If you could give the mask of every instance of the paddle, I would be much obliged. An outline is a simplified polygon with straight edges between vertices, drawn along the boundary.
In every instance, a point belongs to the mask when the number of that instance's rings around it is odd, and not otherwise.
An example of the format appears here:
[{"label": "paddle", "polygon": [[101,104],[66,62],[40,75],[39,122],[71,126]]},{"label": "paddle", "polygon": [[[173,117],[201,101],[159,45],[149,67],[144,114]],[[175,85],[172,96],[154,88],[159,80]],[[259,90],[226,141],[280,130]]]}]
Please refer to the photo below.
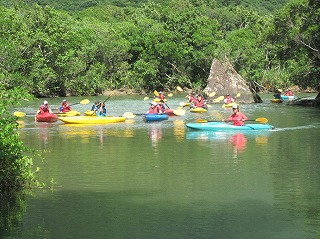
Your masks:
[{"label": "paddle", "polygon": [[178,116],[182,116],[185,115],[186,111],[182,109],[177,109],[173,111],[174,114]]},{"label": "paddle", "polygon": [[212,97],[216,95],[216,92],[211,92],[209,95],[209,97]]},{"label": "paddle", "polygon": [[122,116],[128,119],[131,119],[136,117],[137,116],[142,116],[148,114],[146,113],[139,113],[125,112]]},{"label": "paddle", "polygon": [[148,100],[149,98],[147,95],[145,98],[144,96],[144,101]]},{"label": "paddle", "polygon": [[221,96],[217,98],[212,100],[212,102],[217,103],[223,100],[224,98],[224,96]]},{"label": "paddle", "polygon": [[184,91],[180,86],[177,86],[176,89],[181,92],[185,92]]},{"label": "paddle", "polygon": [[[254,119],[246,120],[247,121],[253,121],[261,123],[267,123],[268,121],[268,119],[266,118],[255,118],[257,119],[252,120]],[[200,123],[215,122],[222,122],[225,120],[217,121],[210,121],[203,119],[198,119],[197,118],[196,123]]]},{"label": "paddle", "polygon": [[76,103],[70,104],[70,106],[80,104],[86,104],[90,103],[90,100],[88,99],[83,99],[85,100],[81,100],[81,101]]}]

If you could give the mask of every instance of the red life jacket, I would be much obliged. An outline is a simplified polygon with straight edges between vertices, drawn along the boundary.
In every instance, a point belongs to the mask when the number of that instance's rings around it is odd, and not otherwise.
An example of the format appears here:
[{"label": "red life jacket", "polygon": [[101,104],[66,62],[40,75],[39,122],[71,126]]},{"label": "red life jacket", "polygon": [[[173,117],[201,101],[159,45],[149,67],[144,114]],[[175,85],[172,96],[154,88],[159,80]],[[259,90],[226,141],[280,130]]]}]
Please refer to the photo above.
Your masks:
[{"label": "red life jacket", "polygon": [[195,101],[196,99],[196,97],[191,95],[190,97],[189,95],[189,103],[191,103]]},{"label": "red life jacket", "polygon": [[159,109],[158,106],[154,106],[156,107],[150,107],[148,111],[148,114],[158,114],[159,113]]},{"label": "red life jacket", "polygon": [[49,113],[49,106],[47,105],[41,105],[39,109],[40,110],[40,114],[47,113],[45,112]]},{"label": "red life jacket", "polygon": [[158,98],[162,100],[166,99],[164,98],[166,97],[162,94],[159,94]]},{"label": "red life jacket", "polygon": [[238,114],[235,113],[230,116],[230,117],[226,120],[231,121],[234,123],[232,124],[236,126],[240,126],[244,125],[244,121],[242,120],[246,120],[248,119],[243,113],[239,112],[238,113]]},{"label": "red life jacket", "polygon": [[195,99],[194,102],[195,107],[203,107],[205,104],[204,98],[201,98],[201,100]]}]

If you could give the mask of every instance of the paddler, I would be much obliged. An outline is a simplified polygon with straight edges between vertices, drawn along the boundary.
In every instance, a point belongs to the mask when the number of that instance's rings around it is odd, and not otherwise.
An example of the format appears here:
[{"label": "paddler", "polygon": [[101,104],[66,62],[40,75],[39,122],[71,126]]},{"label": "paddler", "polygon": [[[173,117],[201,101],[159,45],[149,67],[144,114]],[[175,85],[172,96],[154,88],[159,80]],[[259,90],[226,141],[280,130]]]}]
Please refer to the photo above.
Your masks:
[{"label": "paddler", "polygon": [[273,96],[274,96],[275,99],[281,99],[281,93],[282,93],[280,89],[278,89]]},{"label": "paddler", "polygon": [[100,106],[98,110],[97,111],[96,116],[99,117],[105,117],[107,112],[106,113],[106,108],[104,103],[100,103]]},{"label": "paddler", "polygon": [[195,93],[193,92],[191,92],[188,97],[188,102],[191,103],[195,101],[196,99]]},{"label": "paddler", "polygon": [[232,107],[233,111],[233,114],[225,121],[228,122],[232,121],[233,123],[233,125],[238,126],[243,126],[246,119],[247,120],[248,120],[247,116],[241,112],[239,110],[239,105],[235,104],[234,103]]},{"label": "paddler", "polygon": [[45,100],[38,110],[36,114],[51,113],[53,113],[50,107],[49,106],[48,101]]},{"label": "paddler", "polygon": [[157,103],[153,101],[153,102],[150,103],[151,106],[150,107],[148,111],[147,110],[147,114],[157,114],[161,113]]},{"label": "paddler", "polygon": [[161,99],[157,106],[159,108],[159,112],[161,113],[165,113],[165,107],[163,99],[162,101]]},{"label": "paddler", "polygon": [[68,101],[65,99],[64,99],[61,104],[61,107],[59,109],[59,113],[64,113],[68,112],[72,110],[71,106],[70,106]]},{"label": "paddler", "polygon": [[97,111],[100,107],[100,102],[99,101],[95,101],[95,102],[92,106],[91,111]]},{"label": "paddler", "polygon": [[43,101],[43,103],[39,108],[36,113],[35,117],[35,121],[37,121],[36,116],[39,114],[49,113],[53,113],[51,109],[48,104],[48,101],[44,100],[46,101]]},{"label": "paddler", "polygon": [[234,101],[234,99],[228,94],[227,94],[224,99],[224,103],[227,104],[235,102]]},{"label": "paddler", "polygon": [[160,91],[159,94],[158,99],[159,97],[159,99],[164,101],[165,99],[165,97],[162,91]]},{"label": "paddler", "polygon": [[206,102],[204,98],[201,94],[198,94],[196,97],[196,98],[192,103],[190,106],[190,108],[202,108],[207,109]]}]

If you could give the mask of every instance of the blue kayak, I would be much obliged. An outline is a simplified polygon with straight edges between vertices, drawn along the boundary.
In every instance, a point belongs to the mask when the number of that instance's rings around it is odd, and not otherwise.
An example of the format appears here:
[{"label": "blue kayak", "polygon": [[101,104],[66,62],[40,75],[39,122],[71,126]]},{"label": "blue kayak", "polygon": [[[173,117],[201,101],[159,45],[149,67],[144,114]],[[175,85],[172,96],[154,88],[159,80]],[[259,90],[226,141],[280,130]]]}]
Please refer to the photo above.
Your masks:
[{"label": "blue kayak", "polygon": [[281,95],[281,99],[286,100],[294,100],[295,96],[291,96]]},{"label": "blue kayak", "polygon": [[246,124],[242,126],[235,126],[232,124],[221,122],[208,122],[204,123],[187,123],[186,126],[187,127],[191,129],[200,130],[222,131],[227,130],[250,130],[248,131],[257,130],[269,130],[275,128],[271,125],[267,124]]},{"label": "blue kayak", "polygon": [[168,119],[168,115],[166,114],[146,114],[145,116],[144,114],[144,119],[146,122],[159,121],[166,120]]}]

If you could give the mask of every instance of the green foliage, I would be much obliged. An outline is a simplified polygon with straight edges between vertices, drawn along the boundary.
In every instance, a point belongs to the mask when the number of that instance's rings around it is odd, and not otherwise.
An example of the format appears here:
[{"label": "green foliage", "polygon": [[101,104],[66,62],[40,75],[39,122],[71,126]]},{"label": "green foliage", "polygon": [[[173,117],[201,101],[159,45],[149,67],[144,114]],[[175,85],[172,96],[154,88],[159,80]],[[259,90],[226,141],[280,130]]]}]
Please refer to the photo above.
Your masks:
[{"label": "green foliage", "polygon": [[[178,0],[170,1],[151,1],[141,2],[139,6],[129,1],[119,1],[113,5],[101,5],[109,2],[100,0],[94,4],[87,2],[83,11],[74,10],[71,15],[48,6],[19,3],[13,8],[2,7],[0,13],[0,22],[2,26],[0,30],[0,78],[5,88],[22,86],[35,96],[93,95],[100,94],[107,88],[150,90],[156,88],[173,89],[178,85],[186,87],[204,87],[213,58],[222,59],[226,57],[230,60],[236,70],[252,85],[261,85],[266,88],[270,87],[296,84],[304,88],[308,86],[319,89],[319,65],[319,8],[314,1],[294,0],[274,15],[263,15],[249,6],[260,6],[266,1],[237,1]],[[71,1],[69,5],[80,4],[80,1]],[[60,4],[58,0],[51,4]],[[36,1],[42,5],[45,1]]]},{"label": "green foliage", "polygon": [[23,188],[23,187],[32,183],[34,176],[31,169],[33,164],[32,158],[27,156],[28,150],[19,139],[19,135],[17,128],[16,117],[6,110],[10,105],[15,104],[19,99],[31,97],[24,92],[21,88],[17,88],[10,90],[6,90],[0,87],[0,99],[1,97],[0,106],[0,154],[0,195],[12,191],[16,191]]}]

